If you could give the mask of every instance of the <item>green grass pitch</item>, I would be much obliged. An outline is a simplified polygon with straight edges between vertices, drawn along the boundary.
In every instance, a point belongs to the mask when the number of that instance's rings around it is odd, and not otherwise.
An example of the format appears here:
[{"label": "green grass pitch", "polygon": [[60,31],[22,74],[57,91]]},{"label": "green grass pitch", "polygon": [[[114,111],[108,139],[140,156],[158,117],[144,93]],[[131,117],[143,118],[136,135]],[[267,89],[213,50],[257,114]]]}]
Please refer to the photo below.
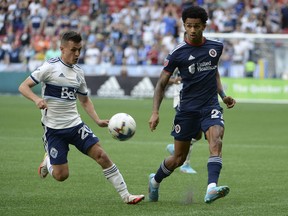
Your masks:
[{"label": "green grass pitch", "polygon": [[171,216],[186,215],[205,216],[210,215],[233,216],[288,215],[288,197],[287,193],[288,177],[288,104],[252,104],[238,103],[235,108],[230,110],[224,109],[224,115],[226,128],[223,146],[223,167],[218,185],[229,185],[231,190],[229,195],[210,204],[205,204],[203,200],[205,194],[207,179],[206,165],[208,157],[208,145],[204,139],[195,144],[193,149],[191,162],[198,173],[196,175],[182,174],[178,169],[161,184],[159,202],[155,203],[148,202],[147,194],[148,176],[151,172],[156,172],[161,162],[169,154],[165,149],[167,144],[173,142],[170,133],[174,112],[171,99],[165,99],[162,104],[160,114],[160,123],[156,131],[150,132],[148,122],[151,113],[152,99],[134,100],[122,100],[93,98],[93,102],[100,118],[109,118],[117,112],[126,112],[133,116],[137,123],[137,130],[135,135],[131,140],[120,142],[112,139],[109,134],[107,128],[101,128],[94,124],[80,108],[83,120],[88,124],[99,137],[104,148],[121,171],[131,193],[146,195],[146,199],[138,205],[131,206],[124,204],[110,183],[105,179],[101,169],[94,161],[78,152],[72,145],[68,157],[69,162],[70,176],[65,182],[57,182],[49,176],[43,180],[38,177],[37,168],[42,159],[44,151],[41,140],[42,130],[40,123],[40,112],[33,103],[19,96],[0,96],[0,216],[7,216],[57,215],[66,216],[94,215],[103,216],[124,215]]}]

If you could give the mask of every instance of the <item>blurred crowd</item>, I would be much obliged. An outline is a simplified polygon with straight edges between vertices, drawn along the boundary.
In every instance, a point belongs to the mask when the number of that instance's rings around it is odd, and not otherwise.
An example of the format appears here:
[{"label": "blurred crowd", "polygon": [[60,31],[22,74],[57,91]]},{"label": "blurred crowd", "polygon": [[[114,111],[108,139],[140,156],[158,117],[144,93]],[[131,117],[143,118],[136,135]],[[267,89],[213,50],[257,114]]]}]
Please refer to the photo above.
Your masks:
[{"label": "blurred crowd", "polygon": [[[203,7],[208,11],[209,17],[206,32],[230,33],[234,32],[257,33],[279,33],[284,34],[288,32],[288,0],[196,0],[192,1],[170,0],[120,0],[116,1],[108,0],[1,0],[0,17],[0,63],[4,64],[29,62],[33,60],[40,61],[60,55],[59,48],[59,37],[63,31],[70,29],[81,32],[84,40],[84,45],[79,63],[90,65],[108,64],[113,65],[162,65],[163,61],[167,54],[179,41],[183,40],[183,30],[181,16],[181,10],[191,5],[198,5]],[[237,51],[233,44],[225,51],[231,56]],[[121,6],[116,6],[116,2],[121,2]]]}]

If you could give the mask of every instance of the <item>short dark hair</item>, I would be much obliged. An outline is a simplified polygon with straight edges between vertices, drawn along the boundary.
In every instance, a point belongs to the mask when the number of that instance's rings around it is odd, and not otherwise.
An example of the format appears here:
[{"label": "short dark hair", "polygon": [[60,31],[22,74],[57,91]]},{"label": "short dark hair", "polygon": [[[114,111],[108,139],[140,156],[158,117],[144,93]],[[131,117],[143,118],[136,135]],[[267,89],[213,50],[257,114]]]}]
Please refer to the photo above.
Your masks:
[{"label": "short dark hair", "polygon": [[73,31],[68,31],[64,33],[61,38],[61,43],[69,41],[72,41],[76,43],[80,43],[82,40],[82,35],[81,37],[80,33]]},{"label": "short dark hair", "polygon": [[193,7],[186,8],[182,13],[182,20],[184,24],[187,18],[194,18],[198,19],[197,18],[201,19],[201,22],[205,24],[206,24],[206,23],[208,19],[208,15],[205,9],[199,6],[191,6]]}]

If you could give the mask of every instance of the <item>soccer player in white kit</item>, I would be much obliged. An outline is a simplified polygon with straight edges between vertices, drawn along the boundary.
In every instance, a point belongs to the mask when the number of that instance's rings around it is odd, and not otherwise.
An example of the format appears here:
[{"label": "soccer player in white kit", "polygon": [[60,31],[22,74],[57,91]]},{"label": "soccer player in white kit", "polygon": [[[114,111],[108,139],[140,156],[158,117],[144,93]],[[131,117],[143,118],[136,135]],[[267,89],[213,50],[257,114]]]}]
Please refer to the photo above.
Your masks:
[{"label": "soccer player in white kit", "polygon": [[[73,31],[69,31],[63,34],[60,47],[61,53],[61,57],[51,59],[45,62],[30,75],[19,87],[19,91],[27,98],[34,102],[37,107],[41,109],[42,115],[41,121],[44,129],[43,139],[46,153],[42,162],[39,167],[38,172],[41,178],[45,178],[49,174],[58,181],[63,181],[67,179],[69,175],[67,156],[69,149],[69,144],[74,145],[78,150],[92,158],[102,167],[104,175],[112,184],[119,194],[124,202],[128,204],[136,204],[140,202],[144,199],[144,195],[131,195],[128,191],[127,186],[119,170],[106,153],[101,146],[98,138],[86,124],[81,119],[77,109],[76,99],[79,99],[81,105],[87,113],[99,127],[107,127],[110,120],[104,120],[100,119],[94,108],[94,106],[88,95],[88,90],[84,76],[84,72],[77,64],[80,54],[82,46],[82,36],[78,33]],[[42,98],[34,93],[31,88],[40,83],[42,84]]]}]

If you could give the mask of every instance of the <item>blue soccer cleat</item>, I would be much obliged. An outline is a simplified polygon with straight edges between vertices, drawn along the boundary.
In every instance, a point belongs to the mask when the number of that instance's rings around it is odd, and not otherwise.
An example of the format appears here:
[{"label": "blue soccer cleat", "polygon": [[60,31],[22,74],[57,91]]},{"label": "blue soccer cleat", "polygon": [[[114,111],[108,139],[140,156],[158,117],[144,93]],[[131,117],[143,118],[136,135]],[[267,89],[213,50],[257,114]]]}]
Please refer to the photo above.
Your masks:
[{"label": "blue soccer cleat", "polygon": [[180,171],[183,173],[192,174],[196,174],[197,172],[189,165],[191,164],[185,163],[180,167]]},{"label": "blue soccer cleat", "polygon": [[167,150],[170,154],[170,155],[174,155],[174,144],[168,144],[166,148]]},{"label": "blue soccer cleat", "polygon": [[153,187],[152,182],[151,184],[151,179],[156,175],[153,173],[152,172],[149,176],[149,190],[148,188],[149,196],[149,201],[152,202],[157,202],[159,197],[158,191],[159,187]]},{"label": "blue soccer cleat", "polygon": [[205,203],[211,203],[216,200],[220,198],[224,197],[228,194],[230,190],[228,186],[220,186],[218,187],[214,187],[208,190],[206,194],[204,199]]}]

